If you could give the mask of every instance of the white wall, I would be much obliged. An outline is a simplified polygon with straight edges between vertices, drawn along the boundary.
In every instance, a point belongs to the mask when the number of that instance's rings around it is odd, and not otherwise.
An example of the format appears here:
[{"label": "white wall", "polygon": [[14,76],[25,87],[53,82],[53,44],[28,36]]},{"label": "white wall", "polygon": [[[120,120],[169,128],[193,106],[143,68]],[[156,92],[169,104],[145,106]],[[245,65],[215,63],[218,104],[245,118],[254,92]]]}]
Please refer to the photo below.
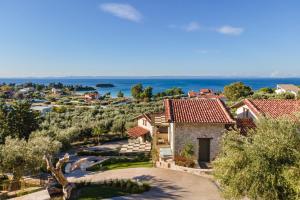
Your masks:
[{"label": "white wall", "polygon": [[247,105],[242,105],[244,106],[239,107],[236,111],[237,118],[245,118],[246,115],[245,110],[249,110],[248,114],[248,118],[253,118],[251,119],[256,120],[257,118],[257,116],[251,111]]},{"label": "white wall", "polygon": [[173,154],[174,156],[174,130],[175,126],[174,123],[170,123],[169,127],[168,128],[168,134],[170,146]]},{"label": "white wall", "polygon": [[[138,119],[138,126],[139,126],[146,129],[150,131],[151,136],[153,136],[153,128],[149,121],[147,121],[145,117],[140,117],[142,118]],[[143,124],[144,119],[146,121],[146,125]]]}]

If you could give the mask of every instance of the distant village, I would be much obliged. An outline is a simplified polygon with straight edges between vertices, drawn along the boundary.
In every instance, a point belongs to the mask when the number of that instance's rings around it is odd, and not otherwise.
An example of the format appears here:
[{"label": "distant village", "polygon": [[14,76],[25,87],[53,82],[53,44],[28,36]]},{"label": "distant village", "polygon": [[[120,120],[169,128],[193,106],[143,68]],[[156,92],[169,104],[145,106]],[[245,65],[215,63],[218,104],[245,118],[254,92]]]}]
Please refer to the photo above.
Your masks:
[{"label": "distant village", "polygon": [[[214,170],[223,172],[219,176],[215,176],[216,180],[227,179],[223,170],[229,168],[227,159],[239,159],[235,155],[236,149],[232,150],[234,153],[224,153],[224,148],[235,147],[229,144],[236,139],[228,138],[229,142],[224,142],[229,133],[234,133],[233,137],[237,137],[237,146],[240,142],[241,137],[251,137],[251,133],[261,131],[262,122],[271,124],[275,122],[264,122],[265,119],[278,120],[285,118],[291,120],[297,119],[300,108],[300,88],[292,84],[279,84],[274,88],[262,88],[255,90],[241,82],[237,82],[226,86],[222,92],[216,92],[209,88],[199,88],[199,91],[190,91],[186,94],[179,88],[171,88],[154,95],[150,86],[144,88],[142,84],[133,85],[131,89],[131,97],[127,97],[120,91],[116,98],[112,98],[109,93],[100,95],[94,87],[84,86],[66,86],[60,83],[52,83],[47,86],[33,83],[21,84],[0,84],[0,98],[2,103],[0,116],[6,116],[0,125],[3,141],[18,140],[15,144],[2,142],[3,148],[9,149],[11,144],[15,146],[21,142],[14,135],[20,130],[20,139],[28,139],[28,146],[33,139],[42,141],[46,138],[52,138],[47,141],[57,142],[61,145],[57,152],[60,158],[57,165],[64,169],[54,169],[46,156],[47,165],[53,176],[57,176],[56,180],[52,178],[47,180],[47,192],[51,197],[66,191],[54,185],[67,183],[64,187],[68,186],[68,180],[64,178],[65,175],[82,174],[94,177],[94,172],[103,173],[116,167],[125,168],[140,168],[148,171],[148,167],[155,167],[161,170],[169,170],[171,175],[174,171],[213,179]],[[16,196],[18,190],[9,191],[12,183],[4,183],[0,187],[0,198],[2,194],[11,197]],[[9,163],[2,168],[0,163],[0,171],[9,172],[11,167],[15,167],[19,162],[6,161]],[[18,110],[27,108],[15,106],[24,100],[30,103],[30,111]],[[26,134],[15,126],[29,126]],[[149,186],[140,185],[142,192],[149,190]],[[20,172],[23,175],[28,175],[27,168]],[[18,120],[19,124],[11,123],[11,118]],[[46,188],[41,182],[37,185],[41,189]],[[19,112],[25,115],[20,120]],[[40,164],[45,161],[33,161]],[[168,177],[173,178],[177,176],[174,174]],[[285,125],[288,127],[289,123],[281,123]],[[17,155],[14,150],[12,156]],[[63,158],[61,153],[66,153]],[[41,159],[43,155],[36,157]],[[136,190],[130,190],[133,194]],[[71,151],[73,156],[69,157]]]}]

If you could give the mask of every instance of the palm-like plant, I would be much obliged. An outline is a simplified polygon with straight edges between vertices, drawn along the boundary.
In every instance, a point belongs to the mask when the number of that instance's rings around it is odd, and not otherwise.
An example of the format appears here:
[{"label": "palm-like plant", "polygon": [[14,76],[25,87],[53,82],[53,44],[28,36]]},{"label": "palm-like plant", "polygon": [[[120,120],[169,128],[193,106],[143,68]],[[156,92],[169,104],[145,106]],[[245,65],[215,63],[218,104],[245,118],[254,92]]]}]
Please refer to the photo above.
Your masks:
[{"label": "palm-like plant", "polygon": [[104,130],[100,127],[95,127],[92,132],[92,135],[97,137],[97,142],[99,145],[100,141],[100,137],[103,133],[104,135]]}]

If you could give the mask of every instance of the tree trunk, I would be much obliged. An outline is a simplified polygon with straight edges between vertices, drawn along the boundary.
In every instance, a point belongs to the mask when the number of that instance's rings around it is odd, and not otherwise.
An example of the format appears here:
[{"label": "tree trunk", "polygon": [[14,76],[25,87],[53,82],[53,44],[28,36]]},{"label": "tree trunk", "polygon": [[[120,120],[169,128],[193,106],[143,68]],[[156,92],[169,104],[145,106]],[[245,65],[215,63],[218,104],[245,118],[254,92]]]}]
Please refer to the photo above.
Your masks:
[{"label": "tree trunk", "polygon": [[73,183],[69,183],[68,181],[63,174],[62,170],[61,169],[62,165],[69,160],[69,155],[67,154],[65,154],[63,158],[59,159],[58,163],[57,161],[55,168],[53,165],[51,161],[51,157],[47,155],[44,156],[44,160],[45,160],[47,164],[47,168],[61,185],[62,185],[63,189],[63,199],[66,200],[70,198],[73,187],[74,189],[74,185]]}]

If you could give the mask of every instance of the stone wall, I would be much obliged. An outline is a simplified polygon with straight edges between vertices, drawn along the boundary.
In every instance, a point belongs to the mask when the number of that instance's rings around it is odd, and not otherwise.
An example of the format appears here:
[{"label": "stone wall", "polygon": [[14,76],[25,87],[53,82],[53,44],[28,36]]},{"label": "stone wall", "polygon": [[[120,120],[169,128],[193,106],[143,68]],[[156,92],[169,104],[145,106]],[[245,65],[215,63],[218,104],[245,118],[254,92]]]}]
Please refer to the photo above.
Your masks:
[{"label": "stone wall", "polygon": [[156,163],[156,167],[159,168],[169,169],[172,170],[184,172],[200,176],[208,178],[212,178],[212,174],[213,170],[211,169],[204,169],[194,168],[190,168],[179,166],[174,163],[174,161],[169,162],[163,161],[159,161],[157,162]]},{"label": "stone wall", "polygon": [[190,123],[176,123],[174,127],[174,150],[175,155],[180,153],[180,152],[187,143],[194,145],[195,159],[198,159],[199,143],[198,138],[211,138],[210,143],[210,160],[214,160],[218,153],[220,149],[219,147],[221,138],[225,130],[225,125],[223,124],[210,124]]}]

